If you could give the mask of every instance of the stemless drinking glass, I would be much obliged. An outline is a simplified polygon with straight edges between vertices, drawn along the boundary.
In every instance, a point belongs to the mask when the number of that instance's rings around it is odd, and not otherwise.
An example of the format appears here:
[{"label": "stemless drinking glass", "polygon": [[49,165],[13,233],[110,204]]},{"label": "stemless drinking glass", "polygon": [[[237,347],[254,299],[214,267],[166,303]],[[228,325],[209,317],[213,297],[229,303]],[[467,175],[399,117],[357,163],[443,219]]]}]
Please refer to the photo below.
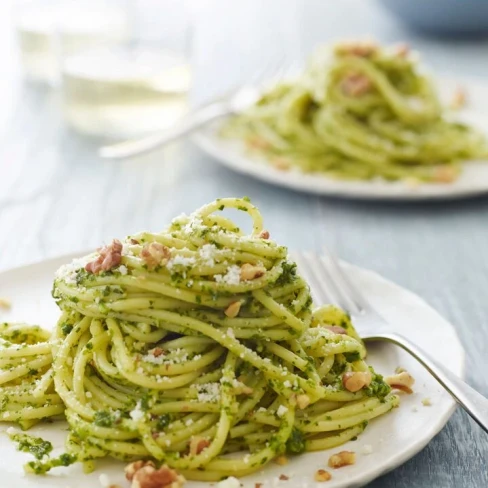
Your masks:
[{"label": "stemless drinking glass", "polygon": [[115,0],[87,0],[83,2],[72,0],[22,0],[16,5],[15,14],[15,22],[21,58],[26,78],[33,81],[46,83],[50,85],[57,85],[59,80],[59,67],[61,50],[66,54],[77,51],[90,45],[113,44],[128,38],[129,32],[129,25],[127,11],[125,3]]},{"label": "stemless drinking glass", "polygon": [[187,111],[191,77],[190,61],[191,35],[190,13],[186,2],[179,0],[141,0],[126,3],[127,12],[132,21],[132,34],[129,41],[112,45],[101,44],[76,51],[70,50],[63,54],[61,69],[63,107],[66,120],[70,126],[83,133],[109,138],[122,138],[133,137],[167,128]]}]

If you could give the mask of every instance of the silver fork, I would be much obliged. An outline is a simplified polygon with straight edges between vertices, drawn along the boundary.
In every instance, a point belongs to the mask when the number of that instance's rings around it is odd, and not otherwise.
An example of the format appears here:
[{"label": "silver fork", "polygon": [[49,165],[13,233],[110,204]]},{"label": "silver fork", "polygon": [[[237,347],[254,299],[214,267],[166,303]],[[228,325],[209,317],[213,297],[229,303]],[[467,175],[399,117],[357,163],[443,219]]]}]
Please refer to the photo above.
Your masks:
[{"label": "silver fork", "polygon": [[218,100],[192,111],[178,122],[170,129],[145,137],[101,147],[98,152],[100,157],[106,159],[123,159],[143,154],[165,145],[190,133],[215,120],[228,115],[240,113],[253,105],[259,99],[265,87],[278,82],[288,70],[282,60],[280,60],[267,66],[253,77],[247,84]]},{"label": "silver fork", "polygon": [[335,304],[347,311],[351,316],[360,336],[366,341],[386,341],[401,347],[421,363],[483,429],[488,433],[488,400],[461,379],[435,360],[431,356],[405,337],[395,332],[382,316],[377,312],[349,278],[337,259],[334,255],[327,251],[328,257],[324,258],[310,252],[294,254],[302,274],[311,284],[313,294],[319,303],[328,303]]}]

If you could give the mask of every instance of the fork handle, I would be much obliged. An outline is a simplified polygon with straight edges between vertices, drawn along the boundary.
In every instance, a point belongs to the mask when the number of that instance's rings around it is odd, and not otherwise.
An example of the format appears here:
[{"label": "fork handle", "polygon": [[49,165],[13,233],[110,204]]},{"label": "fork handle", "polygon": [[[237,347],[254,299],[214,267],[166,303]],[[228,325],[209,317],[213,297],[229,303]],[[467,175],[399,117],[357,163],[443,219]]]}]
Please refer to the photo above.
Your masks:
[{"label": "fork handle", "polygon": [[404,337],[398,334],[382,334],[376,337],[368,337],[368,339],[373,339],[386,340],[400,346],[418,360],[436,379],[481,427],[488,433],[488,399],[482,395],[457,376],[435,360],[427,353]]},{"label": "fork handle", "polygon": [[228,103],[222,102],[216,102],[192,112],[184,117],[178,122],[171,129],[142,138],[118,143],[100,148],[99,153],[100,157],[107,159],[123,159],[146,153],[163,146],[192,132],[206,124],[214,120],[227,115],[232,112]]}]

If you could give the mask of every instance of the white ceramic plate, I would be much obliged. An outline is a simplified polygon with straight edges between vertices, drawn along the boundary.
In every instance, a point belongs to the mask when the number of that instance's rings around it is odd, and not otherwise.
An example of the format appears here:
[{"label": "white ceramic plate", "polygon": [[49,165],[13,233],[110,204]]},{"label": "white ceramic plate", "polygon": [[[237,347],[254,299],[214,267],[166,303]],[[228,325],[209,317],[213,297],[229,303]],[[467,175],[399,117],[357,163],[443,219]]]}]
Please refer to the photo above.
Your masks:
[{"label": "white ceramic plate", "polygon": [[[391,374],[397,366],[403,366],[416,377],[415,394],[402,397],[400,408],[372,422],[358,440],[326,452],[309,453],[292,458],[287,466],[271,464],[255,475],[242,479],[244,488],[254,488],[256,483],[263,483],[263,488],[280,486],[289,488],[312,487],[319,488],[323,485],[313,481],[315,470],[327,467],[328,457],[334,452],[344,449],[357,452],[356,465],[333,471],[333,479],[327,483],[327,488],[352,487],[361,486],[404,462],[418,452],[439,432],[454,411],[455,403],[422,368],[404,352],[390,345],[377,344],[369,346],[369,361],[382,374]],[[464,352],[454,328],[417,296],[369,271],[348,266],[352,275],[371,301],[398,330],[415,341],[458,375],[462,375],[464,368]],[[50,294],[54,270],[76,256],[66,256],[0,273],[0,297],[9,297],[14,305],[9,312],[0,312],[0,321],[19,320],[39,324],[49,328],[53,327],[59,314]],[[105,473],[113,483],[127,488],[128,484],[124,479],[122,463],[111,460],[100,462],[96,471],[89,475],[83,474],[80,466],[58,469],[43,477],[23,474],[22,466],[31,456],[17,451],[5,432],[9,424],[0,424],[0,486],[7,488],[100,488],[99,475]],[[30,433],[50,439],[58,449],[62,449],[66,424],[56,423],[33,428]],[[188,482],[188,488],[208,488],[210,484]],[[291,480],[277,482],[280,473],[289,476]],[[433,405],[425,407],[421,401],[428,397]],[[368,455],[364,454],[369,447],[373,451]]]},{"label": "white ceramic plate", "polygon": [[[301,191],[324,195],[363,199],[414,200],[437,199],[451,199],[467,197],[488,193],[488,162],[474,161],[465,164],[463,173],[458,180],[449,184],[424,184],[413,186],[403,182],[389,182],[381,180],[367,181],[341,181],[318,174],[306,174],[296,170],[282,171],[268,164],[265,159],[250,155],[241,141],[224,139],[219,136],[219,130],[225,119],[205,127],[193,137],[200,148],[224,165],[240,173],[251,176],[269,183]],[[488,84],[470,79],[457,83],[448,79],[439,84],[441,98],[449,100],[457,86],[464,86],[468,95],[468,105],[459,114],[459,118],[488,133]]]}]

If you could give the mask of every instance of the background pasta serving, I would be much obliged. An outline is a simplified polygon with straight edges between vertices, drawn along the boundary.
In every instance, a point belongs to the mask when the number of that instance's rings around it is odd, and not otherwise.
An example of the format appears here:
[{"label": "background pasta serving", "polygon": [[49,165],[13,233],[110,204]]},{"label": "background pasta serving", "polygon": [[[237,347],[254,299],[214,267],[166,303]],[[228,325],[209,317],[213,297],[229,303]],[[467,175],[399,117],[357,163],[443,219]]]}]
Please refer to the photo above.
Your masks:
[{"label": "background pasta serving", "polygon": [[347,42],[319,51],[299,77],[278,84],[265,93],[259,102],[245,113],[230,120],[222,129],[222,136],[243,139],[250,150],[262,155],[275,167],[285,170],[293,168],[309,173],[324,173],[329,176],[342,179],[368,179],[379,177],[388,180],[406,180],[412,182],[452,182],[458,176],[462,161],[488,157],[488,150],[484,137],[475,130],[454,120],[440,104],[434,84],[422,71],[418,64],[417,55],[404,45],[383,48],[373,42]]}]

